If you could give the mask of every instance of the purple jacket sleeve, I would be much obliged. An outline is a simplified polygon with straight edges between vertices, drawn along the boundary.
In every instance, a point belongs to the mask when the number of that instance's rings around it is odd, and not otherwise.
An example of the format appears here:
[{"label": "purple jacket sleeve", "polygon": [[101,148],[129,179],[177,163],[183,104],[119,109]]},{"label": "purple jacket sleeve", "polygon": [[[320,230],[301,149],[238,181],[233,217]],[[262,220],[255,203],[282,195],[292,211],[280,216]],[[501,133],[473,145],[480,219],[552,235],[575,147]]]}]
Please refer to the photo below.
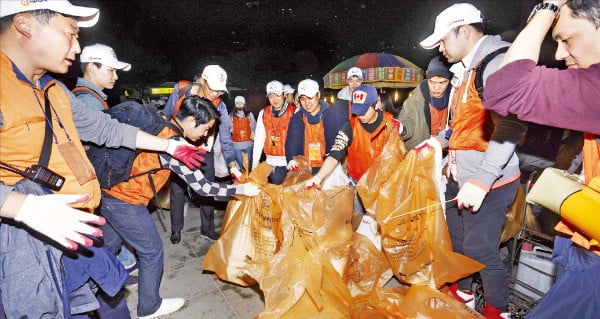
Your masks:
[{"label": "purple jacket sleeve", "polygon": [[600,63],[584,69],[571,69],[563,70],[547,68],[543,66],[537,66],[533,60],[519,60],[508,64],[488,77],[484,94],[484,103],[485,107],[502,115],[515,114],[519,119],[546,125],[586,132],[600,135],[600,80]]}]

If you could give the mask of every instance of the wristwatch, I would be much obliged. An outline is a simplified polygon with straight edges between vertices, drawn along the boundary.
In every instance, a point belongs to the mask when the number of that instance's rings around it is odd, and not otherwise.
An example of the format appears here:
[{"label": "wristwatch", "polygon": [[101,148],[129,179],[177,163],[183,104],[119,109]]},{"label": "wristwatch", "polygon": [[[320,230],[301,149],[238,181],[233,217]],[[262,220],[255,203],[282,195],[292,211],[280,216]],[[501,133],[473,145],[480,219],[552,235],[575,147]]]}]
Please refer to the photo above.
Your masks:
[{"label": "wristwatch", "polygon": [[537,4],[533,9],[527,20],[527,24],[539,10],[543,10],[544,9],[549,10],[555,13],[555,17],[556,15],[557,17],[560,12],[560,8],[556,5],[552,3],[546,2],[544,2]]}]

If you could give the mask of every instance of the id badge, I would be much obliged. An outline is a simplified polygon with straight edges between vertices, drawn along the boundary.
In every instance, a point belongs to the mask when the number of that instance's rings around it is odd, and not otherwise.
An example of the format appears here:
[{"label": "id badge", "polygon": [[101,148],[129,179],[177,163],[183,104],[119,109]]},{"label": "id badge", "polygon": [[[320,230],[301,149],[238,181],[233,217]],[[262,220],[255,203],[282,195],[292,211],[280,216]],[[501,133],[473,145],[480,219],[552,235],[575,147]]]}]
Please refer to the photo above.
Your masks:
[{"label": "id badge", "polygon": [[312,162],[318,162],[322,161],[321,150],[321,144],[319,143],[309,143],[309,150],[308,148],[309,154],[309,161]]},{"label": "id badge", "polygon": [[79,150],[72,141],[71,141],[57,145],[58,150],[72,172],[74,176],[80,185],[83,185],[88,182],[96,178],[95,172],[94,171],[86,160],[81,154]]},{"label": "id badge", "polygon": [[279,136],[271,136],[270,141],[271,139],[270,144],[271,148],[275,149],[279,148],[281,139]]}]

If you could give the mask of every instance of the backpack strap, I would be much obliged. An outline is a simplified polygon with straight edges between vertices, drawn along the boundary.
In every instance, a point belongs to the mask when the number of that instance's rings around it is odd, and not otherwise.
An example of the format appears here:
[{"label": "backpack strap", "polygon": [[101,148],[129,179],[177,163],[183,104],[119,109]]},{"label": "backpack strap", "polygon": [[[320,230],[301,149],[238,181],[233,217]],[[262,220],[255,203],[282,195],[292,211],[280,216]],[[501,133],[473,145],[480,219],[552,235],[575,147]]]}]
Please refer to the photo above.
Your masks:
[{"label": "backpack strap", "polygon": [[509,49],[508,45],[507,47],[503,47],[496,50],[490,53],[484,57],[480,63],[475,69],[476,73],[474,83],[480,99],[483,100],[483,92],[484,88],[483,81],[483,75],[487,66],[487,64],[499,55],[504,53]]},{"label": "backpack strap", "polygon": [[107,103],[97,92],[90,88],[83,86],[77,86],[71,91],[73,92],[75,96],[79,96],[83,94],[89,94],[93,96],[99,100],[102,104],[104,108],[105,109],[109,109],[109,107]]}]

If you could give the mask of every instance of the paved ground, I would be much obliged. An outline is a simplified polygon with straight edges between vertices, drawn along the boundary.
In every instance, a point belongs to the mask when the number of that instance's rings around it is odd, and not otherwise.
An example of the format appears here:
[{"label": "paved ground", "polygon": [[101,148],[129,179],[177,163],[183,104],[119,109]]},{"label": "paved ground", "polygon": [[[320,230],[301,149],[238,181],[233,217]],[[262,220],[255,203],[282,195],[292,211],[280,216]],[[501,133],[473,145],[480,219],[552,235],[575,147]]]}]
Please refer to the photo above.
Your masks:
[{"label": "paved ground", "polygon": [[[165,211],[165,222],[168,232],[163,232],[155,212],[153,215],[158,229],[162,236],[165,258],[165,268],[160,291],[162,298],[181,297],[187,299],[184,308],[170,315],[161,318],[194,319],[198,318],[211,319],[239,319],[254,318],[265,308],[262,294],[257,287],[242,287],[223,282],[215,278],[212,273],[204,272],[200,269],[206,253],[213,243],[200,235],[200,222],[199,209],[190,204],[185,220],[181,243],[173,246],[169,240],[170,233],[169,218],[169,212]],[[137,302],[137,288],[133,288],[127,298],[128,304],[133,318],[137,318],[136,312]],[[215,221],[219,230],[224,211],[217,209]]]}]

